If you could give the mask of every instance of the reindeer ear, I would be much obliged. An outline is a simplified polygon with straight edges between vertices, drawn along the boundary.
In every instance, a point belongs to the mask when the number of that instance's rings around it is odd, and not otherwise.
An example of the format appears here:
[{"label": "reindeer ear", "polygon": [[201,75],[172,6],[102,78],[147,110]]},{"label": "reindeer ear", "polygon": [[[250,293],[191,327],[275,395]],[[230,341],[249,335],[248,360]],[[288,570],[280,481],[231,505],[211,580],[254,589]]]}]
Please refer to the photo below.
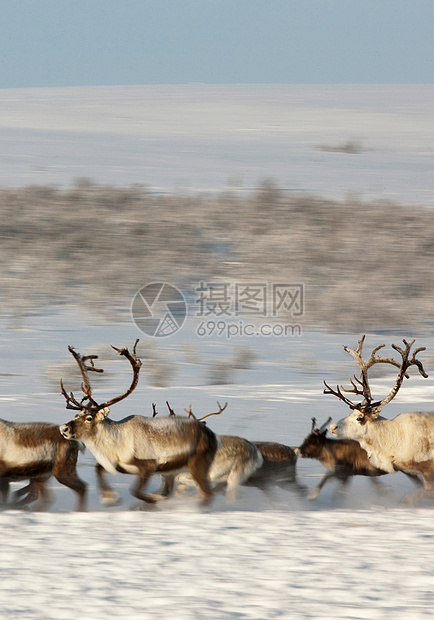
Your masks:
[{"label": "reindeer ear", "polygon": [[101,421],[107,417],[110,411],[109,407],[104,407],[98,411],[95,417],[95,418],[97,421]]}]

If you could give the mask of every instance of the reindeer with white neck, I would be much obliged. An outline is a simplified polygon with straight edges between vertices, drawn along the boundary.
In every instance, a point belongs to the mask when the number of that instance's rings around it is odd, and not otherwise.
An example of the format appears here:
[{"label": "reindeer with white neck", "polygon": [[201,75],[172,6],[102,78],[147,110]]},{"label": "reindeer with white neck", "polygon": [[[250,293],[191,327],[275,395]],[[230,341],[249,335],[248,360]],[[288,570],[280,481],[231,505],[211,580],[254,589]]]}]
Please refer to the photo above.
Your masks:
[{"label": "reindeer with white neck", "polygon": [[[325,394],[332,394],[347,404],[353,411],[330,427],[332,434],[336,437],[356,440],[367,453],[370,461],[374,466],[388,473],[399,471],[413,475],[422,475],[424,483],[423,490],[414,495],[412,500],[420,499],[424,494],[434,497],[434,412],[417,412],[401,413],[391,420],[386,419],[379,415],[382,407],[386,405],[395,397],[408,373],[410,367],[415,366],[423,377],[427,377],[421,361],[415,357],[426,347],[419,347],[411,353],[411,349],[415,341],[408,342],[403,339],[404,349],[392,344],[393,349],[402,357],[400,363],[393,357],[382,357],[376,354],[385,344],[375,347],[366,363],[362,358],[362,352],[365,336],[361,337],[356,350],[352,350],[344,345],[343,349],[355,359],[360,369],[360,378],[354,377],[355,381],[351,380],[352,388],[347,390],[337,385],[336,391],[326,384]],[[398,368],[398,373],[394,386],[388,395],[380,400],[374,400],[368,381],[368,371],[376,364],[387,364]],[[342,392],[351,393],[363,397],[362,402],[355,404]]]},{"label": "reindeer with white neck", "polygon": [[128,360],[133,370],[133,377],[130,387],[122,394],[100,404],[94,399],[87,372],[103,372],[94,367],[93,361],[97,356],[82,356],[70,346],[69,350],[79,365],[83,378],[82,389],[84,396],[79,402],[72,393],[68,394],[62,384],[62,392],[66,400],[66,408],[78,411],[74,419],[60,427],[60,431],[66,439],[76,439],[82,441],[95,457],[98,463],[96,467],[97,477],[102,501],[113,503],[117,501],[116,495],[105,481],[104,470],[114,474],[121,473],[137,475],[137,480],[131,491],[133,496],[148,503],[153,503],[162,497],[143,493],[142,490],[152,475],[156,473],[176,473],[184,469],[188,469],[201,491],[204,502],[208,502],[213,494],[209,481],[208,473],[218,446],[218,438],[206,425],[195,419],[183,417],[147,418],[140,415],[131,415],[119,421],[114,421],[108,418],[110,406],[126,398],[135,388],[138,382],[141,361],[136,354],[137,340],[131,353],[127,348],[119,349],[114,348],[120,355]]}]

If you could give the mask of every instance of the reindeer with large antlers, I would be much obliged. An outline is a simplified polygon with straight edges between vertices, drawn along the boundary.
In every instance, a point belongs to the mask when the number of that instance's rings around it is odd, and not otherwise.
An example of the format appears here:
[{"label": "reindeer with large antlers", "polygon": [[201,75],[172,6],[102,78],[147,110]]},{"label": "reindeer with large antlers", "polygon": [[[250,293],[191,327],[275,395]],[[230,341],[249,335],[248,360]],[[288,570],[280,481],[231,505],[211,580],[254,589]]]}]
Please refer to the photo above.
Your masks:
[{"label": "reindeer with large antlers", "polygon": [[[316,419],[312,417],[312,425],[311,432],[306,437],[300,447],[295,447],[294,451],[298,457],[318,460],[328,471],[308,495],[308,499],[314,499],[318,497],[324,485],[331,479],[336,479],[341,482],[344,489],[351,478],[357,475],[370,477],[374,483],[377,477],[388,473],[376,467],[371,463],[366,452],[357,441],[350,439],[332,439],[327,437],[327,428],[331,420],[330,416],[327,421],[318,428],[316,424]],[[415,484],[422,485],[418,477],[410,474],[406,474]]]},{"label": "reindeer with large antlers", "polygon": [[[384,344],[374,348],[367,362],[362,359],[362,352],[365,336],[361,337],[356,350],[352,350],[344,345],[343,349],[355,359],[360,369],[360,378],[355,377],[351,380],[352,388],[348,389],[337,386],[335,391],[325,382],[324,394],[332,394],[344,402],[352,409],[351,413],[330,427],[334,436],[356,440],[367,453],[370,461],[374,466],[388,473],[399,471],[413,475],[422,475],[424,482],[424,489],[422,493],[433,495],[434,473],[434,412],[413,412],[400,414],[390,421],[379,415],[381,408],[389,403],[397,394],[405,378],[409,378],[408,371],[410,367],[415,366],[423,377],[427,377],[421,361],[415,357],[426,348],[421,346],[410,353],[415,340],[408,342],[403,339],[404,349],[392,344],[393,349],[402,357],[400,362],[391,357],[382,357],[377,354]],[[398,374],[394,385],[389,394],[380,400],[374,400],[368,380],[368,371],[376,364],[387,364],[398,368]],[[359,403],[354,403],[343,392],[355,394],[364,399]]]},{"label": "reindeer with large antlers", "polygon": [[208,473],[218,446],[218,438],[206,425],[195,419],[183,417],[148,418],[138,415],[132,415],[118,421],[108,419],[109,407],[130,395],[137,385],[142,361],[136,355],[137,339],[132,352],[125,348],[115,350],[129,361],[133,371],[133,379],[128,389],[122,394],[99,404],[94,398],[88,375],[89,372],[103,372],[95,367],[93,361],[97,356],[82,356],[71,347],[69,349],[79,366],[83,378],[82,389],[84,396],[80,401],[72,393],[68,394],[62,384],[62,393],[66,400],[66,408],[78,411],[74,419],[60,427],[61,434],[68,439],[78,439],[86,445],[95,457],[98,463],[96,469],[102,501],[113,503],[118,499],[105,481],[104,470],[114,474],[123,473],[137,475],[137,481],[131,491],[133,496],[146,502],[153,503],[158,499],[155,495],[146,494],[142,491],[151,476],[156,473],[178,472],[184,468],[188,469],[201,490],[204,501],[209,501],[213,494],[209,482]]}]

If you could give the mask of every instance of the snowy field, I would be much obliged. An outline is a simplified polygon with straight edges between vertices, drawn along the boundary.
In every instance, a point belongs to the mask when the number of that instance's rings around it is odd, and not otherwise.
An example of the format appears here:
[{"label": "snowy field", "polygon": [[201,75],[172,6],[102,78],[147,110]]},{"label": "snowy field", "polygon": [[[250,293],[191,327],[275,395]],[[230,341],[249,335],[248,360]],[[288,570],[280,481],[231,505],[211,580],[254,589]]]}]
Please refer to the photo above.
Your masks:
[{"label": "snowy field", "polygon": [[[92,454],[80,455],[79,475],[89,484],[89,512],[75,514],[73,493],[53,481],[49,484],[56,501],[47,513],[6,510],[1,514],[0,543],[0,618],[70,619],[74,618],[101,619],[106,617],[155,618],[415,618],[432,616],[434,573],[434,533],[431,508],[405,509],[399,501],[413,486],[401,475],[383,477],[378,491],[368,479],[357,478],[343,495],[334,481],[327,484],[317,501],[308,501],[291,492],[276,489],[270,498],[255,489],[243,488],[240,499],[231,505],[220,495],[203,511],[193,495],[172,498],[154,508],[142,511],[129,493],[129,476],[110,476],[110,481],[122,497],[122,506],[106,508],[97,499]],[[177,369],[176,378],[168,389],[149,386],[145,359],[139,385],[129,399],[111,408],[114,420],[132,412],[150,415],[153,401],[164,416],[166,399],[179,414],[191,404],[196,413],[214,411],[217,400],[229,403],[226,412],[208,421],[216,432],[298,445],[309,431],[313,414],[320,424],[331,414],[336,420],[347,412],[344,406],[322,393],[322,381],[345,381],[355,369],[340,345],[354,346],[358,337],[310,332],[286,342],[281,338],[249,344],[257,356],[250,369],[235,371],[232,385],[207,385],[206,379],[211,359],[224,359],[241,341],[200,340],[194,363],[186,344],[192,342],[188,326],[160,345]],[[68,359],[67,344],[87,354],[108,345],[129,346],[141,335],[130,322],[101,324],[87,316],[78,321],[76,309],[71,308],[50,317],[33,315],[22,329],[2,329],[0,355],[3,372],[0,378],[2,417],[15,420],[44,420],[61,424],[71,418],[59,393],[46,380],[46,369]],[[413,376],[390,408],[389,415],[412,408],[429,409],[433,395],[432,380]],[[105,364],[110,376],[101,389],[101,398],[121,392],[130,379],[129,365],[121,359]],[[298,460],[298,480],[311,489],[325,470],[314,461]],[[368,336],[367,348],[381,342],[398,342],[399,336]],[[391,387],[391,376],[372,382],[376,394]],[[433,350],[433,338],[417,340]]]},{"label": "snowy field", "polygon": [[[122,499],[120,507],[102,507],[96,494],[93,456],[87,452],[79,458],[79,474],[88,484],[89,504],[87,513],[75,513],[73,492],[51,480],[50,485],[55,501],[48,512],[5,510],[0,514],[0,619],[104,619],[108,617],[147,619],[212,619],[331,618],[414,619],[432,616],[434,583],[434,541],[433,506],[406,509],[400,501],[413,487],[403,475],[381,477],[379,489],[363,477],[355,480],[344,495],[334,481],[327,484],[318,499],[310,502],[291,492],[276,489],[271,498],[254,489],[243,488],[240,499],[229,505],[221,495],[204,511],[193,496],[172,498],[155,508],[140,510],[129,492],[130,476],[109,477]],[[89,177],[102,184],[148,184],[154,191],[250,189],[267,176],[287,191],[307,191],[342,198],[348,193],[433,207],[434,86],[216,86],[191,85],[183,86],[0,90],[0,186],[70,184],[76,177]],[[152,387],[145,358],[138,387],[128,399],[112,408],[111,417],[118,420],[130,413],[150,414],[153,401],[164,416],[166,399],[179,414],[190,405],[198,415],[215,410],[217,401],[229,403],[225,413],[208,421],[216,433],[237,434],[253,440],[273,440],[298,446],[310,430],[312,415],[321,423],[330,415],[335,421],[347,413],[344,405],[322,394],[323,382],[346,383],[356,369],[340,345],[355,346],[361,334],[332,334],[304,331],[300,337],[247,339],[198,338],[191,322],[178,333],[158,344],[160,353],[177,370],[165,389]],[[47,315],[34,314],[20,323],[0,319],[0,417],[11,420],[64,423],[71,418],[56,385],[71,344],[84,354],[110,345],[131,347],[138,336],[149,346],[157,346],[136,329],[127,310],[119,323],[102,322],[75,306]],[[418,346],[428,346],[422,358],[430,379],[414,375],[384,413],[390,417],[409,409],[430,410],[433,401],[434,339],[430,333],[416,334]],[[233,358],[240,346],[247,346],[255,353],[250,369],[233,369],[229,384],[211,385],[209,379],[213,364]],[[122,392],[130,379],[130,368],[124,359],[103,363],[109,374],[101,387],[101,399]],[[312,489],[325,471],[317,462],[298,460],[299,482]],[[409,334],[386,333],[380,336],[368,335],[367,348],[382,342],[397,343]],[[385,377],[372,382],[375,393],[388,393],[393,378]],[[357,153],[344,152],[347,143],[358,145]]]},{"label": "snowy field", "polygon": [[[434,177],[432,170],[434,135],[434,85],[428,85],[278,85],[244,85],[220,86],[191,84],[185,85],[40,89],[3,89],[0,93],[0,186],[10,186],[58,184],[69,185],[74,178],[87,177],[99,182],[118,185],[145,184],[157,191],[251,189],[265,178],[271,178],[287,191],[306,191],[341,199],[349,193],[368,199],[379,197],[412,204],[434,204]],[[357,145],[356,154],[349,154],[344,147],[348,142]]]}]

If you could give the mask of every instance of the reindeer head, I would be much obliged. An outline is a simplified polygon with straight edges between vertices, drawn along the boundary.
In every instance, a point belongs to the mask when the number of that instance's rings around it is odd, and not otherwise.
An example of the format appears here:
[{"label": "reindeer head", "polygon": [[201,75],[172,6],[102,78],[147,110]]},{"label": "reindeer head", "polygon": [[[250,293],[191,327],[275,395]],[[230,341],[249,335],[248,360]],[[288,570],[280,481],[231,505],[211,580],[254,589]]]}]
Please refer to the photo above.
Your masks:
[{"label": "reindeer head", "polygon": [[78,439],[84,442],[95,434],[97,426],[106,419],[110,411],[109,406],[126,398],[137,386],[142,361],[136,356],[137,338],[132,353],[127,348],[121,349],[113,347],[118,353],[129,361],[133,370],[133,378],[130,387],[122,394],[99,404],[93,397],[88,372],[103,372],[102,369],[95,368],[93,360],[98,358],[94,355],[82,356],[71,347],[67,347],[79,365],[83,380],[81,387],[84,396],[79,402],[72,392],[68,395],[61,380],[61,391],[66,400],[66,408],[78,411],[74,419],[60,427],[61,434],[67,439]]},{"label": "reindeer head", "polygon": [[312,426],[311,431],[307,437],[304,440],[300,447],[294,449],[294,450],[298,457],[307,458],[318,459],[321,455],[325,442],[328,424],[332,421],[330,416],[325,423],[319,428],[316,425],[316,419],[312,417]]},{"label": "reindeer head", "polygon": [[60,426],[60,433],[68,440],[77,439],[84,442],[88,439],[93,438],[96,433],[96,428],[99,423],[106,419],[110,411],[109,407],[104,407],[104,408],[94,411],[83,409],[69,422]]},{"label": "reindeer head", "polygon": [[[352,409],[351,413],[330,427],[332,434],[337,437],[359,440],[367,434],[369,425],[377,419],[383,406],[388,404],[397,394],[405,378],[409,378],[407,371],[413,365],[417,367],[420,374],[426,379],[427,375],[420,360],[415,358],[418,353],[425,350],[425,347],[416,348],[410,358],[410,351],[415,341],[408,342],[404,339],[404,349],[392,344],[392,348],[401,355],[401,362],[396,361],[393,357],[382,357],[377,355],[378,350],[384,347],[384,344],[375,347],[368,361],[364,362],[362,358],[362,350],[365,337],[364,334],[358,344],[357,350],[352,350],[345,346],[343,347],[356,361],[360,368],[360,378],[354,376],[354,380],[350,380],[352,385],[352,389],[347,389],[337,386],[335,391],[325,382],[324,394],[331,394],[342,400]],[[368,371],[373,365],[379,363],[391,365],[399,369],[396,381],[390,393],[383,399],[374,401],[368,379]],[[363,401],[359,403],[352,402],[342,392],[352,393],[363,396]]]}]

